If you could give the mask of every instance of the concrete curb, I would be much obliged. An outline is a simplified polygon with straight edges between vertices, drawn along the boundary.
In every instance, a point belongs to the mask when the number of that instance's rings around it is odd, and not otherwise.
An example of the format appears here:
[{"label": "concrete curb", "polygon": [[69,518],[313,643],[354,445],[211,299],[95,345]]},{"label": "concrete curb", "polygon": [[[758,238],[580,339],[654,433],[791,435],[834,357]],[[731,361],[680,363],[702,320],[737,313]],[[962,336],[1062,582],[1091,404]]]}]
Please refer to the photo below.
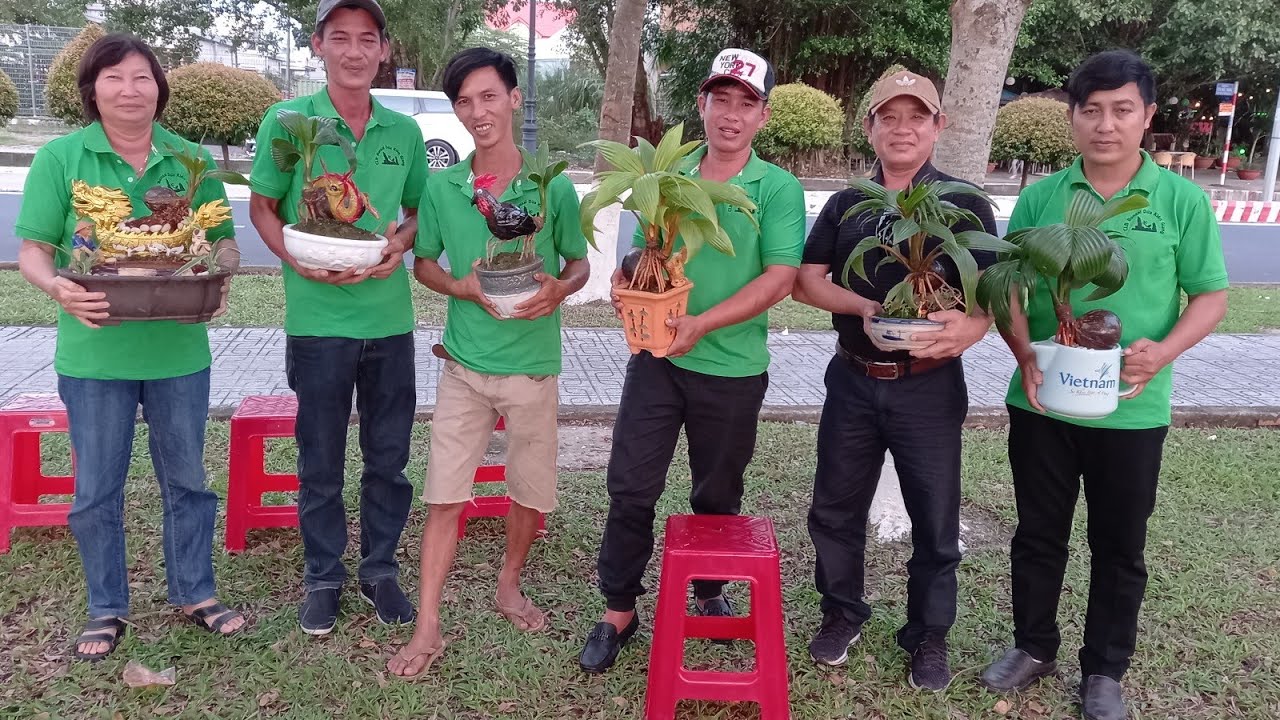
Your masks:
[{"label": "concrete curb", "polygon": [[[1221,406],[1178,406],[1173,408],[1173,426],[1192,428],[1280,428],[1280,406],[1235,407]],[[563,424],[605,424],[614,422],[618,409],[616,405],[594,405],[590,406],[560,406],[559,422]],[[822,406],[765,406],[760,415],[762,421],[813,424],[820,422]],[[1008,427],[1008,415],[1005,406],[971,407],[964,426],[973,429],[996,429]],[[235,405],[210,406],[210,420],[228,420],[235,410]],[[420,406],[415,415],[416,421],[428,421],[432,419],[434,406]]]}]

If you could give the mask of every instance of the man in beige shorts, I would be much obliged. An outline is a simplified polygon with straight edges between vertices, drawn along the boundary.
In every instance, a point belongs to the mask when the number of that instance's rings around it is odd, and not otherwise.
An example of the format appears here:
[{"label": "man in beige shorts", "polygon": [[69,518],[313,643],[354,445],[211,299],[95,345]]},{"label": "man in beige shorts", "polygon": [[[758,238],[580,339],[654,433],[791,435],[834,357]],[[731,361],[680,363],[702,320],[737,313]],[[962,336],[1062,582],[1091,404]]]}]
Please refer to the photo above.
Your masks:
[{"label": "man in beige shorts", "polygon": [[[407,678],[424,672],[444,649],[440,617],[441,592],[456,551],[458,518],[473,495],[474,476],[498,418],[504,417],[508,435],[507,488],[513,501],[507,516],[507,546],[495,598],[496,609],[523,632],[545,628],[546,617],[521,591],[520,576],[539,525],[540,516],[556,507],[558,377],[562,366],[559,304],[587,281],[586,242],[579,227],[577,194],[570,180],[560,175],[549,185],[545,209],[512,138],[513,113],[523,105],[511,57],[485,48],[471,48],[456,55],[444,70],[443,85],[458,117],[475,139],[476,153],[457,164],[429,176],[420,206],[415,275],[426,287],[449,297],[443,344],[436,352],[447,360],[439,378],[424,499],[429,507],[421,554],[420,606],[414,636],[388,663],[388,671]],[[543,217],[545,223],[536,236],[535,250],[544,260],[544,271],[534,276],[542,286],[533,297],[515,306],[514,317],[501,320],[493,303],[483,293],[472,268],[485,254],[490,234],[483,216],[471,203],[473,178],[487,174],[496,176],[493,195]],[[437,260],[446,253],[451,269],[445,270]]]}]

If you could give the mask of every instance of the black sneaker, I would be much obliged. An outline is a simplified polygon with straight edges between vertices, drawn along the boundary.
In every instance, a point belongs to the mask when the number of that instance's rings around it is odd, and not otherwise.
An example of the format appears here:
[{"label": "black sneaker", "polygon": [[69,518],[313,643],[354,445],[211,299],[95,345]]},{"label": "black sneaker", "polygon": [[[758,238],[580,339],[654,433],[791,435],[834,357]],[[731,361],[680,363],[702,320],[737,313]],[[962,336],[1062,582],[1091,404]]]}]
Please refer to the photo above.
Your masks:
[{"label": "black sneaker", "polygon": [[861,625],[849,621],[841,612],[826,612],[819,630],[809,644],[809,654],[816,663],[836,667],[844,665],[848,658],[848,648],[857,643],[860,638]]},{"label": "black sneaker", "polygon": [[299,610],[299,620],[302,631],[309,635],[326,635],[332,631],[336,624],[339,605],[340,590],[334,588],[315,590],[308,592]]},{"label": "black sneaker", "polygon": [[408,624],[415,620],[416,612],[412,603],[404,593],[394,578],[385,578],[372,583],[360,583],[360,595],[364,600],[375,608],[377,618],[381,624]]},{"label": "black sneaker", "polygon": [[[705,617],[735,617],[734,609],[727,595],[722,594],[718,597],[704,600],[699,603],[695,598],[695,610],[698,615]],[[733,645],[733,639],[712,639],[711,643],[722,645]]]},{"label": "black sneaker", "polygon": [[910,684],[914,689],[938,692],[947,689],[952,679],[949,667],[947,646],[945,635],[941,633],[929,632],[911,654],[911,667],[909,677]]}]

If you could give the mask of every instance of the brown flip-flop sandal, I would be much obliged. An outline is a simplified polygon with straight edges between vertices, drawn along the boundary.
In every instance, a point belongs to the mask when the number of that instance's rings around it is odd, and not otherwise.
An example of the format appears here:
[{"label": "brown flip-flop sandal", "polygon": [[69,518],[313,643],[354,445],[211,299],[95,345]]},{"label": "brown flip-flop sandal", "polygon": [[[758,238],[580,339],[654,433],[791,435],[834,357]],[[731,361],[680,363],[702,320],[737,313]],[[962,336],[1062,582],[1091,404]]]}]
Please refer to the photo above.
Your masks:
[{"label": "brown flip-flop sandal", "polygon": [[[97,662],[105,658],[113,652],[124,637],[127,627],[126,623],[122,618],[116,617],[90,619],[73,644],[74,655],[77,659],[92,662]],[[105,651],[98,653],[90,653],[79,650],[79,646],[90,643],[107,643],[108,647]]]},{"label": "brown flip-flop sandal", "polygon": [[[502,615],[522,632],[537,632],[547,627],[547,616],[535,606],[527,596],[523,596],[523,604],[518,607],[501,605],[494,600],[498,612]],[[522,628],[521,623],[527,626]]]},{"label": "brown flip-flop sandal", "polygon": [[422,667],[415,673],[401,675],[393,672],[388,671],[390,675],[401,680],[408,681],[413,681],[427,674],[434,663],[442,656],[447,644],[443,642],[438,648],[433,648],[426,651],[408,656],[403,656],[403,649],[396,654],[405,658],[406,662],[406,667],[414,662],[417,658],[426,656],[427,658]]}]

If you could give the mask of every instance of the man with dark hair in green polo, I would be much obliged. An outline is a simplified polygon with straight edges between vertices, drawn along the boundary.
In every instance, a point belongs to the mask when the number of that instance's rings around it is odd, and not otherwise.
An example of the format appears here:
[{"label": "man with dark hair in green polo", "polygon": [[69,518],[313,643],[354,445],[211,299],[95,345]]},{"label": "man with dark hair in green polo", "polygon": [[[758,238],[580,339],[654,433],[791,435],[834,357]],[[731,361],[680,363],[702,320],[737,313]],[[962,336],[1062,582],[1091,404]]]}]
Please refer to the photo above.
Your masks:
[{"label": "man with dark hair in green polo", "polygon": [[[558,176],[547,187],[546,207],[540,207],[539,193],[512,135],[514,115],[523,103],[514,60],[504,53],[477,46],[456,54],[445,67],[442,84],[457,117],[475,140],[475,152],[460,163],[430,176],[422,195],[422,220],[415,248],[415,278],[449,299],[441,353],[447,358],[439,378],[423,498],[429,508],[421,545],[419,591],[420,609],[413,638],[388,663],[389,672],[406,678],[423,674],[444,650],[440,619],[443,588],[456,551],[458,518],[473,495],[473,480],[499,416],[505,420],[508,442],[506,485],[512,503],[506,517],[506,546],[492,607],[523,633],[545,629],[548,618],[521,589],[521,574],[539,527],[540,514],[556,509],[558,433],[558,376],[562,368],[560,304],[588,281],[587,244],[580,227],[578,196],[568,177]],[[479,209],[472,204],[475,178],[488,174],[497,178],[489,190],[497,197],[544,219],[534,247],[544,262],[538,293],[515,306],[512,317],[504,320],[481,288],[473,267],[484,258],[491,234]],[[448,270],[439,262],[447,254]]]},{"label": "man with dark hair in green polo", "polygon": [[[385,17],[376,0],[321,0],[311,48],[325,63],[328,85],[318,93],[277,104],[267,111],[257,137],[258,153],[252,171],[251,220],[266,244],[281,259],[286,299],[286,374],[298,400],[296,435],[298,448],[299,520],[304,550],[306,596],[298,614],[303,632],[323,636],[335,626],[341,588],[348,576],[341,560],[347,544],[347,520],[342,496],[347,432],[355,391],[364,469],[361,479],[361,558],[358,573],[361,597],[372,605],[383,624],[413,621],[415,608],[400,589],[395,553],[412,501],[412,486],[404,475],[416,402],[412,304],[403,255],[413,244],[418,203],[427,174],[424,141],[414,120],[381,106],[369,92],[380,63],[390,56]],[[298,204],[304,180],[300,171],[282,173],[272,161],[272,141],[290,137],[276,118],[279,109],[336,119],[339,133],[354,144],[357,161],[353,180],[382,218],[366,212],[355,225],[389,238],[381,264],[363,271],[328,272],[301,267],[284,246],[282,226],[298,221]],[[317,157],[329,170],[343,172],[349,165],[338,146],[324,146]],[[395,221],[402,208],[409,221],[397,230]]]},{"label": "man with dark hair in green polo", "polygon": [[[1026,314],[1005,337],[1019,364],[1007,396],[1010,416],[1009,453],[1019,520],[1011,549],[1014,646],[984,671],[979,682],[996,691],[1018,691],[1054,671],[1061,638],[1056,617],[1068,555],[1068,544],[1082,476],[1087,506],[1091,572],[1083,648],[1078,652],[1081,671],[1080,699],[1085,720],[1120,720],[1127,715],[1120,684],[1135,649],[1139,614],[1147,579],[1144,552],[1148,519],[1154,508],[1164,442],[1171,419],[1172,361],[1210,333],[1226,313],[1228,280],[1215,215],[1203,189],[1157,165],[1140,147],[1156,107],[1155,79],[1149,66],[1133,52],[1111,51],[1092,56],[1073,72],[1066,86],[1072,132],[1081,155],[1070,167],[1025,189],[1011,215],[1009,230],[1062,222],[1074,193],[1085,188],[1102,200],[1136,193],[1146,197],[1149,207],[1105,222],[1102,229],[1114,232],[1128,260],[1129,274],[1121,290],[1100,301],[1086,301],[1092,285],[1073,291],[1070,304],[1077,313],[1106,308],[1122,320],[1123,363],[1119,380],[1136,387],[1139,394],[1104,419],[1080,420],[1047,414],[1036,399],[1043,378],[1029,343],[1053,336],[1057,323],[1047,284],[1039,282]],[[1188,295],[1187,308],[1180,312],[1181,295]]]}]

